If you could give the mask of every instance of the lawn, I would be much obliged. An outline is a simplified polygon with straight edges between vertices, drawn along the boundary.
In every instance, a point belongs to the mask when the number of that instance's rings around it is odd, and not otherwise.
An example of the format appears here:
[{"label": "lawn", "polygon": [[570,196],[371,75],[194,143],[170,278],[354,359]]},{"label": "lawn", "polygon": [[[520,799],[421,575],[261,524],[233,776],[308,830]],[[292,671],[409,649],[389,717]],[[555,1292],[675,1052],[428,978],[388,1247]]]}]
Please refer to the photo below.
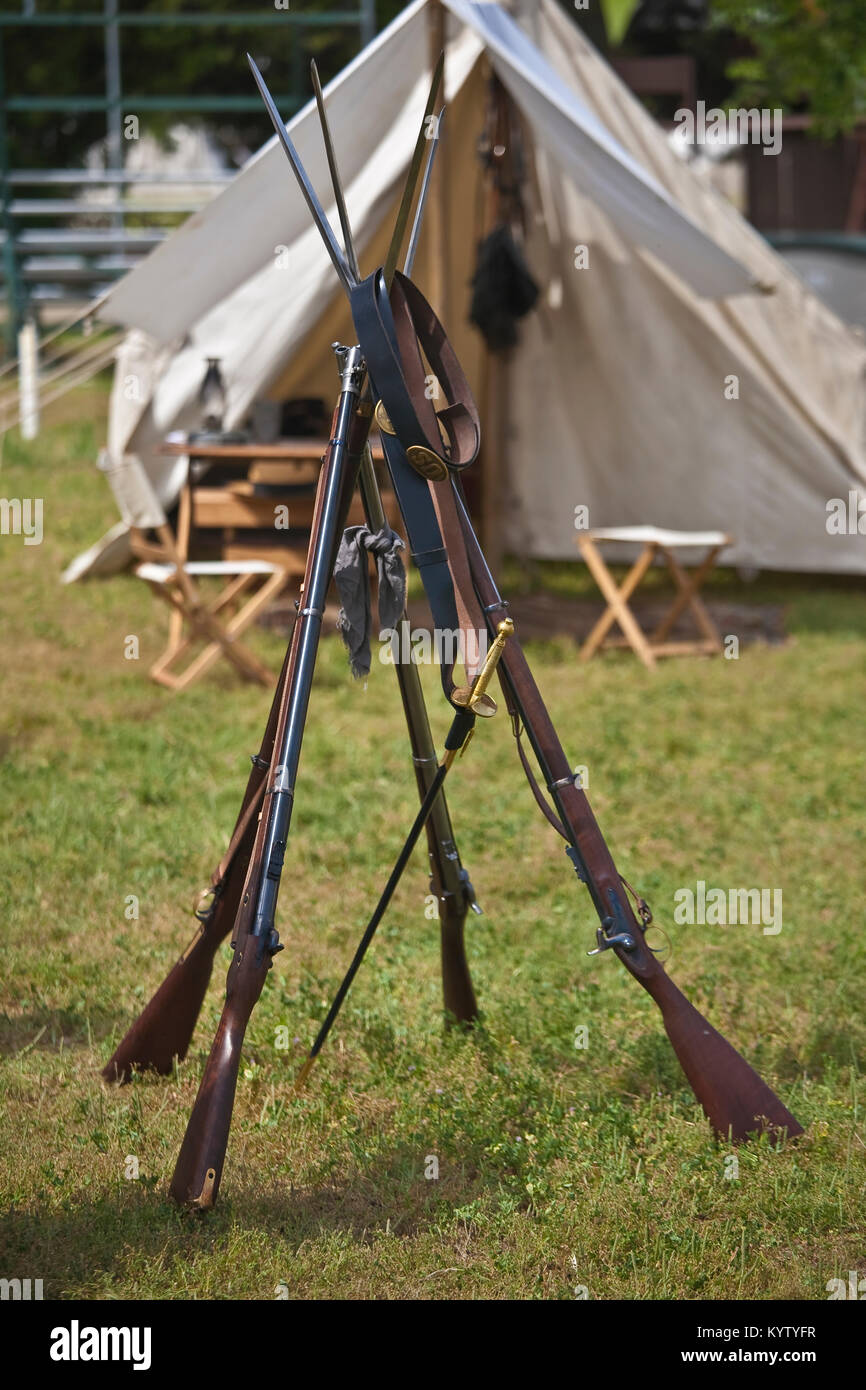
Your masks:
[{"label": "lawn", "polygon": [[[224,664],[191,692],[173,697],[145,674],[164,637],[166,615],[134,577],[62,587],[61,568],[114,520],[113,504],[92,463],[104,430],[105,388],[81,390],[33,444],[5,437],[0,494],[45,499],[42,545],[0,536],[2,631],[2,994],[0,998],[0,1276],[42,1278],[46,1298],[825,1299],[828,1280],[866,1269],[864,1044],[866,797],[862,740],[866,654],[866,607],[862,582],[765,576],[749,587],[722,573],[714,588],[743,602],[785,604],[786,644],[744,646],[737,660],[671,660],[651,675],[625,654],[579,666],[569,641],[529,644],[529,654],[570,757],[589,769],[589,796],[624,874],[648,899],[671,940],[670,975],[774,1087],[808,1132],[787,1147],[760,1140],[733,1151],[714,1140],[673,1055],[654,1004],[611,955],[587,959],[596,927],[589,901],[524,783],[505,716],[483,724],[448,785],[458,840],[485,914],[468,922],[468,955],[484,1018],[471,1034],[442,1028],[436,921],[428,920],[424,851],[418,850],[305,1092],[295,1096],[291,1083],[348,963],[417,803],[395,679],[377,664],[366,685],[353,682],[337,638],[322,643],[278,920],[284,944],[249,1029],[219,1207],[204,1219],[176,1211],[165,1193],[220,1011],[228,948],[223,951],[190,1053],[172,1077],[107,1088],[98,1071],[192,934],[191,901],[225,848],[270,697],[239,682]],[[782,890],[783,928],[675,924],[675,893],[696,884]],[[438,741],[448,725],[435,670],[424,670]],[[556,566],[547,577],[561,591],[588,592],[577,566]],[[282,640],[258,630],[252,645],[277,670]],[[124,657],[131,634],[140,637],[140,660]]]}]

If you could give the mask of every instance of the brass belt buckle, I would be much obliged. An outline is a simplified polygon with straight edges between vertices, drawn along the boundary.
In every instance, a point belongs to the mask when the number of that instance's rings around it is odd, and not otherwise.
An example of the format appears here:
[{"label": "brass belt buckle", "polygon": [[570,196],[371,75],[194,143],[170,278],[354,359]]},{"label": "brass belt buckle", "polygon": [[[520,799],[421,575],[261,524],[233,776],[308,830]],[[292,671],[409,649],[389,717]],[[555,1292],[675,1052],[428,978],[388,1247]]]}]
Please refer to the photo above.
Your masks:
[{"label": "brass belt buckle", "polygon": [[420,475],[431,481],[441,481],[448,477],[448,469],[446,463],[430,449],[421,445],[410,445],[406,451],[407,458],[415,471]]},{"label": "brass belt buckle", "polygon": [[[414,470],[420,475],[431,481],[442,481],[448,476],[448,469],[444,460],[426,446],[412,445],[406,449],[406,456]],[[381,399],[375,407],[374,417],[381,432],[396,437],[396,432]]]}]

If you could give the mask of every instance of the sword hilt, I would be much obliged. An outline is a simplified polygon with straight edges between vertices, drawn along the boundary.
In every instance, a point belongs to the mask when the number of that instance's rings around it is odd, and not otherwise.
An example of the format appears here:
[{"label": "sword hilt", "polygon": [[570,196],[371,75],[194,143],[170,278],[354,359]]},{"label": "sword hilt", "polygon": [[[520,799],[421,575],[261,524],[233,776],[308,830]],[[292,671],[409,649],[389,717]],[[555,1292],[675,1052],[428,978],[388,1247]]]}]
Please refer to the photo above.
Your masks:
[{"label": "sword hilt", "polygon": [[490,717],[497,712],[496,702],[485,693],[498,665],[507,639],[514,633],[514,624],[512,618],[504,618],[498,625],[496,638],[488,651],[482,668],[475,678],[471,686],[457,688],[451,694],[452,703],[471,710],[473,714],[483,717]]}]

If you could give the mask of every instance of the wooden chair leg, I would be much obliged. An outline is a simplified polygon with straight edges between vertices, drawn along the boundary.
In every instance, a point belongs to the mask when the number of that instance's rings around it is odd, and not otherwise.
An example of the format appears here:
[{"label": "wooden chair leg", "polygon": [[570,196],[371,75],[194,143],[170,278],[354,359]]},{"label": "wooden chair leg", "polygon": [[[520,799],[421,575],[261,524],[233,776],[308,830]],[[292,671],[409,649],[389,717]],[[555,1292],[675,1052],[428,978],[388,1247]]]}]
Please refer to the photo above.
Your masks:
[{"label": "wooden chair leg", "polygon": [[[167,525],[158,532],[164,548],[178,566],[185,564],[188,553],[191,522],[191,503],[188,477],[179,496],[177,527],[177,534],[173,537],[170,529]],[[170,619],[167,651],[179,649],[182,645],[184,629],[184,619],[182,610],[174,609]]]},{"label": "wooden chair leg", "polygon": [[215,615],[219,613],[237,599],[251,587],[253,586],[256,580],[261,578],[261,574],[246,574],[239,576],[223,589],[213,601],[207,605],[210,612]]},{"label": "wooden chair leg", "polygon": [[630,645],[648,669],[655,669],[655,659],[648,641],[627,606],[628,601],[642,580],[653,560],[656,548],[653,542],[646,546],[619,589],[594,543],[589,537],[579,537],[579,544],[582,555],[601,592],[608,602],[608,608],[596,624],[584,643],[579,655],[581,661],[588,661],[601,646],[612,624],[617,622]]},{"label": "wooden chair leg", "polygon": [[[152,582],[148,581],[152,593],[171,608],[170,632],[167,644],[149,670],[150,677],[157,682],[173,689],[176,687],[176,677],[170,672],[169,668],[173,662],[179,659],[192,644],[192,639],[183,636],[186,623],[186,613],[182,599],[175,589],[163,583]],[[181,635],[180,640],[174,640],[175,620],[178,619]]]},{"label": "wooden chair leg", "polygon": [[[223,654],[245,678],[268,686],[273,681],[273,673],[236,640],[238,628],[237,617],[224,628],[207,609],[194,606],[172,585],[151,584],[152,588],[179,613],[190,632],[177,647],[167,647],[150,669],[150,675],[154,680],[175,690],[185,689],[197,679]],[[254,610],[241,627],[245,626],[271,596],[285,581],[284,573],[271,575],[263,589],[268,591],[266,597],[253,608],[260,595],[246,608]],[[182,673],[169,670],[195,644],[196,640],[205,640],[206,646]]]},{"label": "wooden chair leg", "polygon": [[684,570],[671,551],[660,545],[661,551],[678,587],[679,593],[668,613],[652,634],[650,640],[653,644],[662,642],[668,635],[679,617],[687,608],[691,609],[700,630],[717,651],[721,651],[723,646],[722,639],[699,594],[700,587],[714,566],[718,555],[723,547],[717,546],[711,550],[699,568],[689,573]]},{"label": "wooden chair leg", "polygon": [[190,666],[190,683],[201,675],[218,657],[221,651],[243,669],[248,678],[269,686],[273,680],[273,673],[236,640],[239,636],[280,591],[286,584],[289,575],[284,571],[279,571],[269,576],[257,592],[231,620],[224,628],[224,640],[211,643]]}]

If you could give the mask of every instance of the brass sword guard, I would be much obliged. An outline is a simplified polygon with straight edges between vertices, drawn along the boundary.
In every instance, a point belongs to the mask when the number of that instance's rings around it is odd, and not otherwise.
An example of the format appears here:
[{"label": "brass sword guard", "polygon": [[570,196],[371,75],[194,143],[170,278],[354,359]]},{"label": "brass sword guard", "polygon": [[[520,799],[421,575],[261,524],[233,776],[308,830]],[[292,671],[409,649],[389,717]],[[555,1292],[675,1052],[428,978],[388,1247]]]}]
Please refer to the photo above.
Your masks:
[{"label": "brass sword guard", "polygon": [[485,693],[498,665],[507,639],[514,633],[514,624],[512,618],[505,618],[497,625],[497,635],[486,655],[483,667],[476,677],[471,686],[456,688],[451,695],[452,702],[464,708],[468,707],[473,714],[482,717],[492,717],[497,711],[496,701]]}]

